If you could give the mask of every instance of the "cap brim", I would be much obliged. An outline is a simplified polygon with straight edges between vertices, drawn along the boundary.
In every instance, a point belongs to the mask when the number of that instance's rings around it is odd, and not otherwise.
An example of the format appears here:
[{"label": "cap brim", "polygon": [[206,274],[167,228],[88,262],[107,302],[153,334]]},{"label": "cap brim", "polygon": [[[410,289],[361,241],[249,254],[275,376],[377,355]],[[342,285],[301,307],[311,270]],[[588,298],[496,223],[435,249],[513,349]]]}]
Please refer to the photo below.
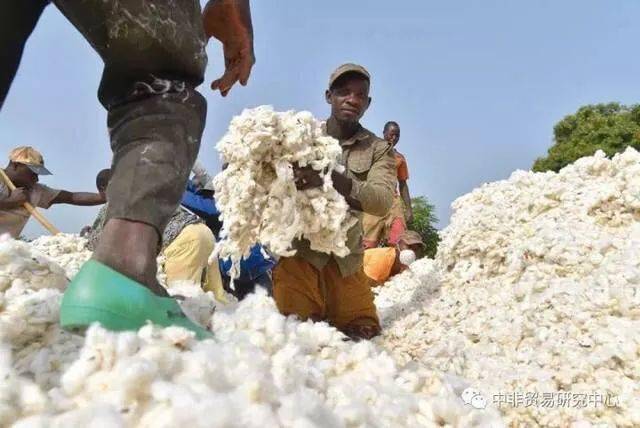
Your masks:
[{"label": "cap brim", "polygon": [[31,164],[25,164],[31,171],[38,175],[52,175],[52,173],[46,168],[44,166]]},{"label": "cap brim", "polygon": [[350,73],[354,73],[359,75],[363,77],[368,81],[370,82],[370,76],[366,73],[359,69],[345,69],[339,73],[332,77],[334,78],[329,81],[329,87],[331,88],[338,79],[346,74]]}]

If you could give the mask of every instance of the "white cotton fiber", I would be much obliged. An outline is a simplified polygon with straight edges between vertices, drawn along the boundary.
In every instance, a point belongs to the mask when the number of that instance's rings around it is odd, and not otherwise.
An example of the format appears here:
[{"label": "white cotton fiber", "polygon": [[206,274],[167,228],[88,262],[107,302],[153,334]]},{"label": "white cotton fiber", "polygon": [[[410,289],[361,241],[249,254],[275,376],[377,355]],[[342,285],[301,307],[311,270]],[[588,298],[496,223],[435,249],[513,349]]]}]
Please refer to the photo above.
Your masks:
[{"label": "white cotton fiber", "polygon": [[589,421],[616,426],[640,426],[640,329],[640,154],[631,148],[609,160],[601,152],[580,160],[557,173],[514,172],[508,180],[487,184],[456,200],[450,225],[444,230],[435,261],[423,259],[411,264],[411,269],[376,290],[384,325],[384,344],[401,361],[417,360],[422,364],[466,378],[480,391],[490,409],[494,394],[524,392],[544,394],[563,391],[616,397],[617,406],[592,405],[581,408],[571,405],[502,405],[506,422],[513,426],[566,426],[575,421]]},{"label": "white cotton fiber", "polygon": [[[403,368],[382,347],[370,342],[356,343],[345,340],[345,336],[325,323],[302,322],[279,314],[273,300],[260,291],[237,303],[219,307],[210,293],[204,293],[196,286],[184,284],[169,291],[183,295],[182,306],[196,319],[213,330],[216,339],[198,342],[187,330],[175,327],[163,329],[148,325],[136,332],[113,333],[94,325],[82,336],[61,331],[57,322],[61,293],[66,283],[63,270],[26,244],[5,239],[0,245],[0,275],[8,275],[10,285],[1,292],[0,333],[0,426],[35,427],[164,427],[365,426],[432,426],[448,415],[466,426],[483,426],[482,421],[502,426],[496,410],[475,415],[478,410],[457,405],[460,400],[440,373],[422,368]],[[56,256],[67,261],[76,258],[70,252]],[[38,247],[52,247],[47,243],[39,242]]]},{"label": "white cotton fiber", "polygon": [[[332,187],[331,172],[339,168],[342,154],[338,141],[326,135],[323,125],[308,112],[275,112],[271,107],[262,106],[243,111],[241,115],[233,118],[227,133],[216,146],[228,167],[214,178],[216,204],[222,213],[223,227],[221,234],[223,238],[216,248],[216,254],[223,258],[231,258],[233,263],[232,274],[237,274],[237,262],[247,255],[254,244],[260,243],[277,256],[292,256],[295,252],[291,245],[294,239],[303,237],[309,240],[312,249],[341,256],[347,255],[346,236],[348,229],[356,222],[356,218],[350,214],[346,200]],[[296,190],[293,168],[295,164],[302,167],[309,166],[320,173],[324,183],[322,187],[301,191]]]},{"label": "white cotton fiber", "polygon": [[[136,332],[113,333],[94,325],[82,336],[61,331],[57,322],[61,295],[76,262],[89,256],[75,236],[42,238],[32,245],[3,238],[0,245],[0,426],[33,427],[101,426],[146,427],[291,427],[448,426],[457,427],[546,426],[640,426],[640,215],[640,154],[630,149],[610,160],[600,153],[576,162],[558,173],[515,172],[509,179],[486,185],[458,199],[435,260],[419,259],[375,292],[384,335],[368,342],[354,343],[325,323],[302,322],[279,314],[272,299],[260,290],[242,301],[220,307],[211,294],[187,284],[170,291],[184,296],[184,309],[214,332],[214,340],[197,341],[186,329],[146,326]],[[609,395],[608,406],[497,406],[493,399],[501,393],[556,393],[564,392]],[[272,113],[256,116],[265,127],[274,120]],[[274,138],[269,130],[247,141]],[[63,260],[67,272],[56,263]]]}]

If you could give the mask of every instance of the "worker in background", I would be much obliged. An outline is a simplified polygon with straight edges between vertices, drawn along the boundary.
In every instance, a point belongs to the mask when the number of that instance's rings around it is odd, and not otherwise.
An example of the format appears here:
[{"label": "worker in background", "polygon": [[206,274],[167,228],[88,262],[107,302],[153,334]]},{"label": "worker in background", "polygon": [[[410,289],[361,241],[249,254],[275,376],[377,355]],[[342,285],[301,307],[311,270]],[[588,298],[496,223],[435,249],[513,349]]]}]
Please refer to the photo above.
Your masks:
[{"label": "worker in background", "polygon": [[[197,156],[206,116],[206,100],[194,89],[204,81],[207,37],[215,37],[223,44],[225,70],[223,76],[211,84],[225,97],[235,82],[247,83],[254,62],[253,37],[249,0],[210,0],[202,13],[198,0],[110,0],[94,1],[56,0],[54,4],[78,30],[101,57],[105,65],[97,97],[108,112],[107,119],[113,153],[112,176],[108,190],[109,202],[104,228],[92,257],[72,280],[62,300],[60,314],[62,327],[83,329],[95,321],[113,330],[137,330],[149,321],[162,326],[176,325],[191,329],[201,339],[211,334],[188,319],[177,303],[158,282],[156,257],[161,246],[164,229],[178,207],[192,166]],[[0,2],[0,109],[3,104],[19,65],[26,42],[49,0],[11,1]]]},{"label": "worker in background", "polygon": [[8,233],[14,238],[18,238],[22,232],[30,217],[30,212],[23,206],[26,201],[34,206],[46,209],[55,204],[67,204],[79,206],[93,206],[105,203],[104,196],[97,193],[73,192],[53,189],[45,185],[39,183],[39,175],[52,175],[45,166],[43,157],[36,149],[26,146],[14,148],[9,155],[9,164],[3,171],[15,186],[15,190],[11,191],[8,184],[0,177],[0,235]]},{"label": "worker in background", "polygon": [[[111,177],[111,170],[107,168],[102,170],[97,174],[95,183],[99,194],[103,197],[106,202],[107,195],[107,187]],[[86,226],[82,228],[80,232],[80,236],[88,239],[90,236],[93,242],[93,246],[95,247],[95,242],[97,242],[97,235],[93,231],[98,227],[102,226],[101,222],[104,216],[99,215],[94,222],[92,226]],[[105,210],[106,206],[102,209]]]},{"label": "worker in background", "polygon": [[[380,326],[368,278],[363,271],[362,227],[361,216],[363,212],[381,216],[391,208],[395,184],[395,160],[391,145],[364,128],[359,122],[370,104],[370,75],[364,67],[354,64],[343,64],[331,74],[325,95],[327,103],[331,106],[331,114],[326,123],[326,133],[338,140],[343,150],[342,160],[345,167],[345,174],[334,171],[332,175],[333,184],[337,191],[344,196],[358,222],[348,231],[347,244],[351,252],[347,257],[340,257],[311,250],[308,241],[303,239],[294,242],[296,256],[280,258],[273,272],[273,293],[278,309],[285,315],[293,314],[304,320],[327,321],[353,339],[368,339],[380,333]],[[317,172],[310,167],[296,167],[294,171],[297,189],[301,190],[323,186],[323,181]]]},{"label": "worker in background", "polygon": [[[228,300],[224,291],[220,271],[216,260],[209,263],[209,257],[214,249],[216,241],[212,232],[201,217],[192,212],[184,205],[180,205],[169,221],[163,235],[163,244],[160,252],[164,257],[164,272],[166,276],[166,284],[168,288],[183,283],[199,284],[205,291],[212,291],[217,300],[226,304]],[[87,237],[89,250],[94,251],[99,240],[99,235],[104,227],[108,204],[99,213]],[[97,181],[98,188],[106,188],[108,184],[109,170],[103,170],[98,174]],[[192,186],[192,190],[184,193],[196,192]]]},{"label": "worker in background", "polygon": [[216,242],[219,238],[219,234],[222,227],[222,223],[220,219],[220,212],[215,204],[213,181],[211,176],[200,162],[196,161],[192,170],[194,174],[190,181],[187,184],[187,188],[182,198],[181,204],[195,214],[204,220],[205,224],[210,228],[214,235]]},{"label": "worker in background", "polygon": [[397,245],[393,247],[383,247],[366,249],[364,253],[364,270],[366,274],[372,281],[374,286],[383,284],[395,275],[407,269],[410,264],[417,259],[423,257],[424,253],[424,244],[419,233],[412,231],[405,231],[398,241]]},{"label": "worker in background", "polygon": [[407,225],[413,223],[413,215],[409,190],[407,182],[409,177],[407,162],[405,158],[396,148],[400,138],[400,127],[395,121],[390,121],[385,124],[383,134],[385,140],[392,144],[394,148],[394,155],[396,163],[396,173],[398,186],[395,192],[394,202],[390,211],[386,215],[382,217],[365,214],[363,221],[365,234],[364,241],[365,248],[373,248],[382,243],[390,247],[396,246],[400,237],[407,228]]}]

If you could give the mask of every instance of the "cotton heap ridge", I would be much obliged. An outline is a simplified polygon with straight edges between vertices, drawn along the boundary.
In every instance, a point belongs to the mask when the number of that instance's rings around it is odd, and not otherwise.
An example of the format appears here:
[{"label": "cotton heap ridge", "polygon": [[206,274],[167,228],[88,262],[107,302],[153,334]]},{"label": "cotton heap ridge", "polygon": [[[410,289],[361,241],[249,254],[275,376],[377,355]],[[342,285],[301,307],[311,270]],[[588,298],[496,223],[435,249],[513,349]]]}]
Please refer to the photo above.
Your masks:
[{"label": "cotton heap ridge", "polygon": [[509,179],[487,184],[456,200],[450,225],[444,230],[435,261],[419,260],[409,270],[378,289],[377,304],[382,315],[384,338],[382,342],[400,361],[417,360],[423,365],[465,378],[495,407],[500,408],[510,426],[590,426],[587,422],[629,427],[640,427],[640,242],[640,153],[630,148],[608,160],[602,151],[580,160],[556,173],[514,172]]},{"label": "cotton heap ridge", "polygon": [[[223,228],[221,232],[222,239],[214,254],[233,261],[232,275],[237,276],[238,263],[256,243],[260,243],[276,256],[291,256],[295,254],[292,245],[294,239],[303,237],[309,241],[312,249],[342,257],[350,253],[346,245],[347,231],[358,220],[351,215],[344,197],[334,189],[331,178],[332,171],[343,169],[340,164],[342,150],[338,141],[326,135],[323,125],[308,112],[275,112],[271,106],[261,106],[254,109],[244,110],[241,115],[233,118],[227,133],[216,146],[227,168],[214,178],[214,183],[217,207],[222,211]],[[294,181],[294,164],[302,167],[309,166],[320,173],[323,180],[323,187],[298,191]]]}]

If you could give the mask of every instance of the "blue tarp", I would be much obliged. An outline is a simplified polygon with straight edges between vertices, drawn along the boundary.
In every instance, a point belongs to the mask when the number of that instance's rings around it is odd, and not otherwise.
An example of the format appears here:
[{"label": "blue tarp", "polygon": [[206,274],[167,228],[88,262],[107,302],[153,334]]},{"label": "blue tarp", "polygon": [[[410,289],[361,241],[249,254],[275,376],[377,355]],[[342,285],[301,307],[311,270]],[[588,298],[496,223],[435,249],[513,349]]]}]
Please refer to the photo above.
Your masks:
[{"label": "blue tarp", "polygon": [[181,203],[183,206],[201,216],[219,216],[220,212],[215,205],[215,201],[213,198],[204,196],[198,193],[194,184],[189,180],[187,184],[187,188],[183,195]]},{"label": "blue tarp", "polygon": [[[251,250],[249,257],[241,261],[240,266],[241,273],[238,279],[242,281],[251,281],[272,269],[275,265],[275,261],[271,258],[267,259],[262,255],[262,247],[259,245],[255,245]],[[228,259],[219,261],[221,273],[228,275],[229,271],[231,268],[231,261]]]}]

